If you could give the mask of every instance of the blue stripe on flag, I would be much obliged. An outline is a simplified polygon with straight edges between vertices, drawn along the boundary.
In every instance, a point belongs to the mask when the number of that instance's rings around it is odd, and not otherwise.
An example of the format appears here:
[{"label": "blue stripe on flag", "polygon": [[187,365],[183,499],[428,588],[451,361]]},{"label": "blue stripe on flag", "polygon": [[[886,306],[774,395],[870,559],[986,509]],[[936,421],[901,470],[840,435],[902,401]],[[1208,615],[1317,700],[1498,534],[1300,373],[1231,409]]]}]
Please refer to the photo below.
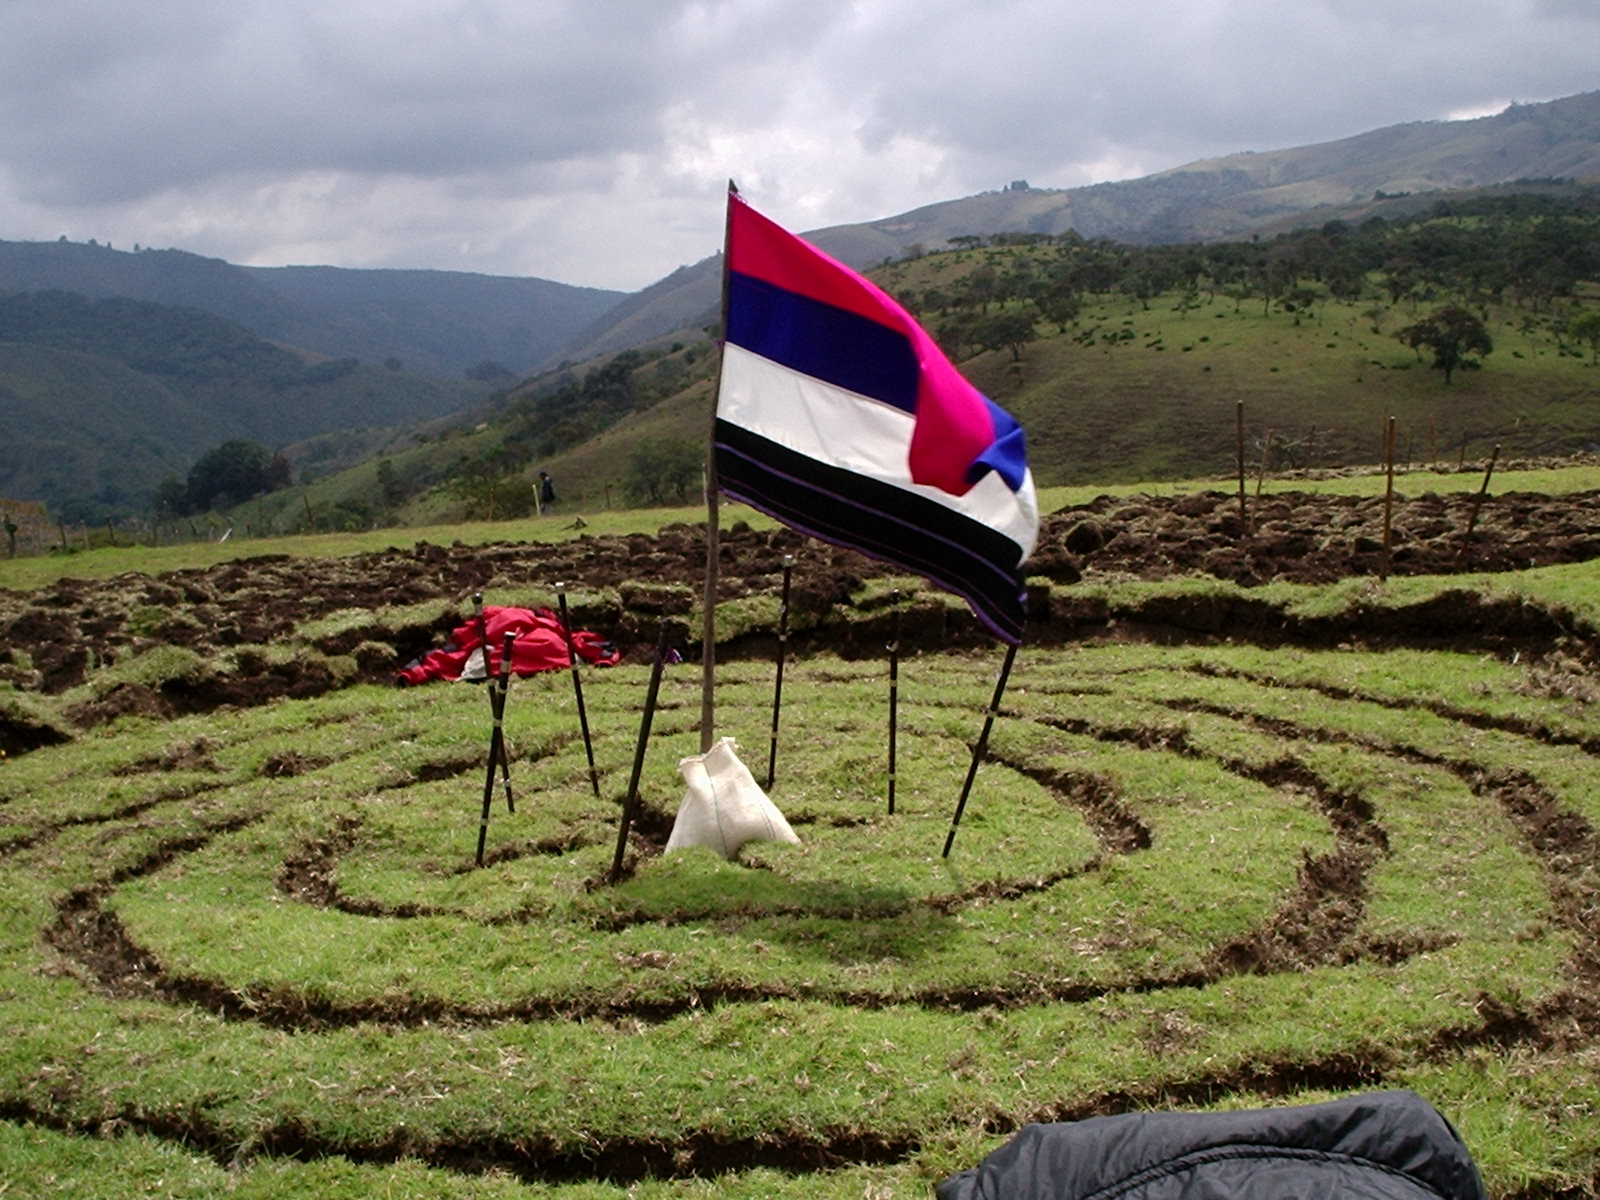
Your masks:
[{"label": "blue stripe on flag", "polygon": [[968,470],[968,481],[975,484],[987,470],[993,469],[1014,493],[1021,490],[1027,471],[1024,437],[1020,424],[1004,409],[986,397],[985,398],[995,430],[995,440],[979,456]]},{"label": "blue stripe on flag", "polygon": [[915,414],[921,371],[909,340],[901,333],[875,321],[799,295],[753,277],[732,273],[729,278],[727,341],[798,372]]}]

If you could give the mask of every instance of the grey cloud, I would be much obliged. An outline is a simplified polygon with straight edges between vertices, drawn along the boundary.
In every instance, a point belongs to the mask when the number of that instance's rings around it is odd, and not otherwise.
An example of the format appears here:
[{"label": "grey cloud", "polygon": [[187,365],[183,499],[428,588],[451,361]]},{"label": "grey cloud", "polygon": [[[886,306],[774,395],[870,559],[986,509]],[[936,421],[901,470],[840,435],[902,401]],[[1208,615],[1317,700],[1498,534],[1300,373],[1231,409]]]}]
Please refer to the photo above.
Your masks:
[{"label": "grey cloud", "polygon": [[637,285],[713,250],[720,231],[719,189],[730,174],[760,186],[791,220],[811,226],[871,218],[1024,178],[1061,187],[1166,168],[1201,157],[1346,137],[1376,127],[1593,88],[1591,0],[1154,0],[1135,5],[1063,0],[491,0],[166,0],[7,0],[0,4],[0,209],[14,223],[0,237],[109,236],[263,261],[289,254],[345,263],[460,267]]}]

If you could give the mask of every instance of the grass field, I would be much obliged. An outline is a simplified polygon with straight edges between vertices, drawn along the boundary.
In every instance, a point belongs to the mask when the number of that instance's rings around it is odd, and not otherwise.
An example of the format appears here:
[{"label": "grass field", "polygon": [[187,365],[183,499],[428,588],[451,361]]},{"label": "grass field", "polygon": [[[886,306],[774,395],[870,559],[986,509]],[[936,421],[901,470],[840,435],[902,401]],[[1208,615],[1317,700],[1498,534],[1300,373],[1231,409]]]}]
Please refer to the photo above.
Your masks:
[{"label": "grass field", "polygon": [[[353,690],[326,701],[118,731],[70,756],[41,751],[7,766],[8,955],[4,1078],[13,1137],[79,1194],[130,1195],[123,1158],[181,1164],[199,1189],[242,1179],[265,1195],[345,1173],[354,1191],[389,1186],[425,1161],[439,1194],[478,1194],[482,1171],[541,1186],[596,1175],[674,1193],[709,1175],[726,1194],[914,1194],[1027,1119],[1174,1103],[1242,1104],[1377,1086],[1414,1086],[1456,1119],[1500,1193],[1569,1184],[1591,1172],[1597,1130],[1550,1109],[1587,1102],[1580,1055],[1561,1051],[1574,959],[1592,951],[1570,894],[1590,895],[1588,852],[1555,854],[1519,824],[1512,791],[1536,790],[1582,823],[1592,822],[1594,722],[1568,701],[1531,696],[1526,672],[1472,658],[1119,649],[1040,655],[1019,674],[950,861],[938,857],[971,731],[995,665],[985,657],[908,663],[897,814],[884,809],[881,671],[861,664],[811,660],[792,672],[787,748],[773,792],[803,839],[799,847],[753,846],[736,866],[699,852],[650,860],[616,889],[594,886],[608,866],[641,678],[629,667],[590,685],[606,798],[590,795],[562,678],[518,684],[513,731],[521,805],[513,818],[496,798],[489,869],[471,871],[484,716],[480,694]],[[668,819],[673,758],[692,749],[693,680],[669,677],[646,772],[648,804]],[[725,684],[736,735],[759,749],[766,672],[742,667]],[[1416,691],[1487,698],[1447,714],[1416,707]]]},{"label": "grass field", "polygon": [[[130,717],[0,763],[0,1156],[3,1196],[913,1197],[975,1161],[1025,1123],[1120,1111],[1294,1104],[1372,1088],[1415,1088],[1457,1124],[1497,1198],[1593,1195],[1600,1177],[1599,978],[1600,691],[1583,649],[1600,623],[1597,572],[1579,565],[1448,584],[1509,591],[1572,614],[1574,641],[1529,652],[1101,642],[1021,652],[949,858],[940,855],[999,664],[999,653],[921,653],[901,663],[895,812],[887,811],[887,663],[819,654],[789,664],[773,797],[801,842],[748,844],[736,863],[702,850],[660,855],[683,789],[675,764],[699,748],[699,665],[667,667],[640,780],[640,810],[624,879],[607,883],[640,726],[648,669],[636,663],[584,675],[601,795],[593,794],[568,675],[515,681],[506,714],[516,812],[494,790],[483,869],[474,867],[490,718],[480,689],[349,687],[321,696],[161,721]],[[759,778],[767,763],[773,667],[737,661],[718,669],[718,732],[736,738]],[[1446,585],[1426,579],[1259,591],[1300,611],[1394,602]],[[173,550],[72,555],[71,568],[153,569]],[[348,554],[364,543],[312,541],[283,549]],[[495,525],[449,537],[527,536]]]}]

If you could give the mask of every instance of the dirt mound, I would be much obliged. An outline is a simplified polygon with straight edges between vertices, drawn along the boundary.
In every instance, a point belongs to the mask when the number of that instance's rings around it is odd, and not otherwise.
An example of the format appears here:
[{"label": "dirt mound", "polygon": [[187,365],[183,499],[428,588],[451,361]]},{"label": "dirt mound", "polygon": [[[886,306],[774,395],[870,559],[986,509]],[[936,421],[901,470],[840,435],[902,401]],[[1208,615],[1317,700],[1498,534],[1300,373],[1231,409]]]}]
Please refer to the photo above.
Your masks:
[{"label": "dirt mound", "polygon": [[[442,628],[351,627],[315,642],[320,655],[346,657],[341,673],[314,656],[272,658],[262,650],[289,642],[304,623],[343,610],[370,610],[440,599],[457,602],[446,623],[466,615],[472,593],[494,596],[565,581],[592,599],[574,603],[572,622],[615,640],[629,658],[652,652],[663,617],[688,615],[703,583],[704,526],[674,524],[654,536],[584,536],[558,544],[416,545],[336,559],[263,556],[152,577],[134,573],[100,581],[64,580],[39,593],[0,592],[0,679],[25,692],[58,695],[134,654],[164,646],[192,651],[194,664],[160,683],[128,683],[73,708],[71,719],[90,726],[126,713],[171,714],[316,694],[360,680],[388,682],[399,665],[436,644]],[[1168,497],[1108,497],[1046,515],[1032,561],[1031,637],[1059,641],[1110,621],[1102,602],[1077,600],[1065,586],[1086,579],[1213,577],[1248,587],[1271,580],[1326,584],[1344,577],[1508,571],[1600,557],[1600,495],[1504,494],[1480,502],[1465,492],[1394,500],[1294,492],[1246,498],[1215,491]],[[890,629],[887,603],[861,595],[864,582],[887,573],[879,563],[783,529],[758,531],[741,522],[722,532],[719,568],[721,600],[777,592],[785,554],[797,556],[790,610],[796,652],[879,653]],[[1154,598],[1136,620],[1183,631],[1183,636],[1344,637],[1352,629],[1294,630],[1274,611],[1240,598]],[[1559,622],[1521,611],[1502,612],[1467,591],[1446,594],[1409,622],[1386,612],[1387,636],[1559,637]],[[961,608],[930,601],[902,612],[902,642],[909,647],[976,645],[990,638]],[[747,634],[733,638],[727,653],[770,653],[771,636]],[[0,711],[0,740],[19,750],[38,743],[38,730],[10,730]],[[697,630],[684,629],[685,648],[697,654]]]},{"label": "dirt mound", "polygon": [[1424,494],[1387,503],[1383,496],[1361,497],[1289,492],[1245,499],[1217,491],[1174,497],[1102,497],[1089,505],[1061,510],[1045,520],[1031,571],[1071,581],[1071,567],[1148,580],[1199,573],[1249,586],[1273,580],[1319,584],[1353,576],[1499,572],[1590,560],[1600,555],[1600,513],[1595,492],[1560,496],[1512,493],[1477,502],[1471,494]]}]

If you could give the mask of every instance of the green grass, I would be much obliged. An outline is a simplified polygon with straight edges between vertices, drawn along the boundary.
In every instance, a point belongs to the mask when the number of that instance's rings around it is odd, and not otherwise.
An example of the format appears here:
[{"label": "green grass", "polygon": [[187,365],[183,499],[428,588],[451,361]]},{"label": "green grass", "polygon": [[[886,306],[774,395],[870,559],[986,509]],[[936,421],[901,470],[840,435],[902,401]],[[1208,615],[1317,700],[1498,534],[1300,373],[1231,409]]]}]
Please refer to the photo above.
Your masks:
[{"label": "green grass", "polygon": [[[773,795],[801,844],[751,843],[734,863],[704,851],[644,856],[617,886],[605,885],[639,728],[647,670],[637,662],[584,675],[602,795],[591,792],[569,677],[559,673],[514,682],[507,719],[517,811],[493,790],[485,868],[474,869],[489,719],[481,688],[347,686],[321,697],[160,721],[132,716],[0,763],[0,1162],[24,1195],[850,1196],[922,1195],[1029,1121],[1114,1109],[1300,1103],[1373,1087],[1415,1087],[1458,1124],[1498,1196],[1587,1189],[1600,1171],[1593,1040],[1581,1015],[1594,961],[1600,724],[1583,647],[1600,627],[1600,567],[1584,564],[1501,575],[1242,588],[1208,580],[1074,588],[1127,618],[1180,597],[1246,598],[1305,621],[1413,610],[1459,589],[1564,613],[1573,640],[1538,655],[1221,645],[1024,647],[949,859],[940,854],[999,660],[994,653],[909,655],[902,665],[896,812],[887,812],[885,663],[817,656],[790,663]],[[641,778],[642,828],[659,844],[682,795],[677,760],[698,749],[699,668],[668,669]],[[379,630],[436,627],[446,609],[438,602],[310,620],[282,644],[233,652],[348,663],[339,648]],[[718,668],[718,723],[760,778],[767,762],[772,665],[737,661]],[[6,694],[39,722],[125,681],[150,686],[230,667],[163,645],[105,667],[64,697]],[[726,606],[719,628],[761,631],[777,610],[761,599]],[[689,517],[659,512],[614,515],[625,524]]]},{"label": "green grass", "polygon": [[[903,663],[897,811],[886,810],[884,664],[809,657],[790,666],[773,795],[801,844],[751,843],[733,864],[704,851],[645,857],[620,885],[604,886],[639,726],[645,668],[626,664],[585,678],[603,795],[592,795],[565,674],[515,682],[508,712],[517,812],[494,791],[487,867],[473,870],[489,714],[481,689],[350,687],[320,698],[159,722],[131,718],[0,765],[5,913],[0,920],[0,1150],[19,1195],[143,1195],[842,1196],[918,1194],[996,1145],[1019,1123],[1118,1107],[1299,1102],[1372,1086],[1414,1086],[1460,1125],[1497,1195],[1584,1186],[1600,1166],[1591,1049],[1486,1033],[1485,1014],[1510,1011],[1536,1024],[1569,1003],[1568,961],[1587,936],[1567,901],[1591,886],[1592,860],[1547,858],[1517,823],[1505,781],[1543,790],[1572,820],[1600,823],[1600,767],[1581,745],[1600,734],[1600,715],[1551,680],[1551,664],[1438,652],[1100,645],[1022,653],[949,860],[939,854],[997,664],[994,654],[920,654]],[[642,774],[642,802],[668,822],[682,793],[676,761],[697,749],[698,670],[669,669]],[[719,670],[719,731],[735,737],[759,777],[766,764],[771,666],[740,662]],[[143,971],[109,967],[61,924],[83,910],[143,955]],[[1313,886],[1337,862],[1360,875],[1351,893]],[[1591,574],[1551,572],[1576,598],[1597,593]]]},{"label": "green grass", "polygon": [[[1563,351],[1544,320],[1511,306],[1489,308],[1486,323],[1496,347],[1478,369],[1458,372],[1451,384],[1393,335],[1443,302],[1392,305],[1371,290],[1353,303],[1324,298],[1298,312],[1201,292],[1190,301],[1172,292],[1142,303],[1130,297],[1090,298],[1065,332],[1044,321],[1018,359],[1006,350],[980,353],[960,363],[963,372],[1022,421],[1040,481],[1053,485],[1088,476],[1101,484],[1228,473],[1235,463],[1235,407],[1244,405],[1248,468],[1255,473],[1270,432],[1276,449],[1271,468],[1379,463],[1384,421],[1396,417],[1398,459],[1414,462],[1484,461],[1498,444],[1504,458],[1587,448],[1594,428],[1594,366]],[[914,297],[930,286],[947,291],[972,270],[1036,262],[1041,252],[1016,247],[929,255],[884,267],[876,276],[892,293]],[[936,329],[944,314],[926,313],[923,319]]]}]

